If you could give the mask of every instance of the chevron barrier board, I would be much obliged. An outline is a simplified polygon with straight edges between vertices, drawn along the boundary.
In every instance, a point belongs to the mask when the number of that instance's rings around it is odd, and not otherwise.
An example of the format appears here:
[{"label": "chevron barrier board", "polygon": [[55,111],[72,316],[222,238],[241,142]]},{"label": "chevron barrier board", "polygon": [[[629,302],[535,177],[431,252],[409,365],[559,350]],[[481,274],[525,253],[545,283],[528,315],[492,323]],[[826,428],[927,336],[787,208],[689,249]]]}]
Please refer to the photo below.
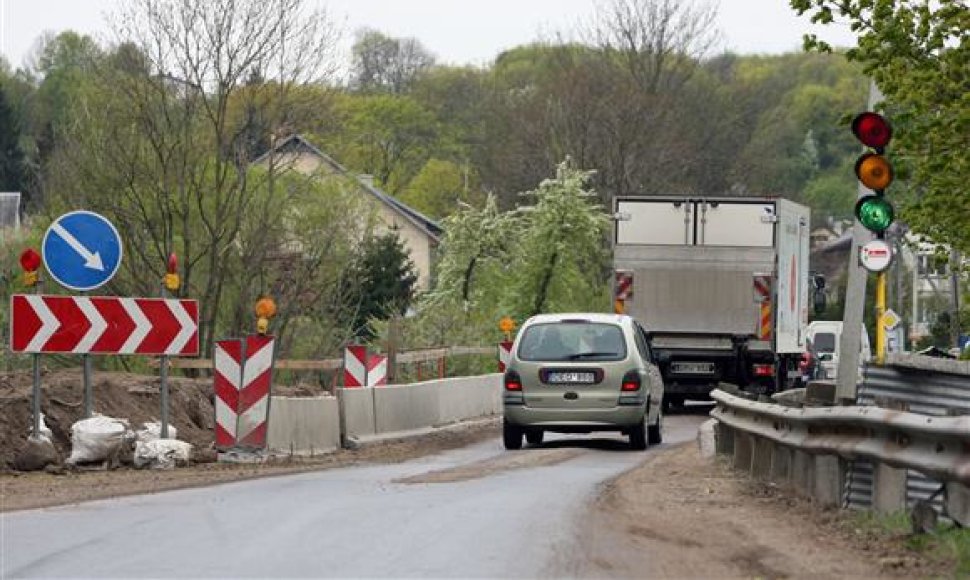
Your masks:
[{"label": "chevron barrier board", "polygon": [[11,297],[10,343],[12,352],[32,353],[127,354],[183,356],[198,356],[198,304],[195,300],[148,298],[61,296],[33,294],[18,294]]},{"label": "chevron barrier board", "polygon": [[387,368],[388,356],[379,354],[370,354],[368,361],[367,386],[383,386],[387,385]]},{"label": "chevron barrier board", "polygon": [[498,351],[499,357],[499,372],[504,372],[511,360],[511,353],[513,342],[509,341],[504,341],[499,343],[499,347]]},{"label": "chevron barrier board", "polygon": [[254,449],[264,449],[266,444],[275,344],[275,338],[267,335],[251,335],[243,339],[229,339],[216,341],[214,352],[214,383],[216,426],[216,448],[223,451],[235,448]]}]

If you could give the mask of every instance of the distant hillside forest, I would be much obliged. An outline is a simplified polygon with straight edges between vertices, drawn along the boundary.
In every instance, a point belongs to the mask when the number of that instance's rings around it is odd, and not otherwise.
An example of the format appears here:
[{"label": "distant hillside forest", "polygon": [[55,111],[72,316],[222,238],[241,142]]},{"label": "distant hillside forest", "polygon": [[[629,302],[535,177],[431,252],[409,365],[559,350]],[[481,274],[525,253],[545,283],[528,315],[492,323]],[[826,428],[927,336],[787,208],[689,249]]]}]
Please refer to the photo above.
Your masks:
[{"label": "distant hillside forest", "polygon": [[[274,138],[298,132],[352,171],[373,175],[378,186],[436,220],[453,213],[460,201],[480,206],[486,193],[494,193],[505,210],[518,204],[518,193],[534,188],[567,155],[578,168],[595,171],[591,184],[606,204],[613,195],[699,194],[712,195],[778,195],[812,206],[815,223],[830,217],[849,218],[856,191],[851,165],[859,152],[844,117],[865,107],[868,85],[859,68],[838,54],[790,54],[767,56],[691,54],[692,43],[641,59],[643,47],[618,47],[605,33],[587,43],[545,43],[519,47],[500,54],[485,68],[443,66],[415,39],[392,38],[373,30],[358,31],[351,61],[344,82],[325,76],[286,83],[266,79],[271,70],[252,64],[226,98],[224,121],[233,155],[252,160],[265,152]],[[94,127],[89,118],[106,94],[105,79],[114,74],[143,72],[150,60],[132,42],[108,48],[72,31],[39,40],[32,66],[15,70],[0,61],[0,189],[24,192],[29,212],[44,211],[53,201],[73,197],[79,184],[64,164],[85,158],[72,150],[92,138],[83,131],[114,131],[122,128]],[[166,82],[173,95],[191,89],[192,81],[170,77]],[[694,44],[705,41],[703,33],[695,32]]]}]

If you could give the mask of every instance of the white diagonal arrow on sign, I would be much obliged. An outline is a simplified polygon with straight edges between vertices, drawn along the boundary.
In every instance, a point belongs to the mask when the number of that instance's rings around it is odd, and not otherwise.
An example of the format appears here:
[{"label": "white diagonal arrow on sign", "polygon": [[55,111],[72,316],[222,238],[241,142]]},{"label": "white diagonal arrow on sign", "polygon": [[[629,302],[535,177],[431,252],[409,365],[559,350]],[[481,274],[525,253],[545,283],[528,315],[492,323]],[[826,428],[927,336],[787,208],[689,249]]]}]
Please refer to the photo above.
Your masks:
[{"label": "white diagonal arrow on sign", "polygon": [[93,346],[102,335],[108,326],[107,322],[94,305],[89,297],[76,297],[74,301],[87,318],[91,325],[84,337],[79,341],[73,350],[76,353],[86,353],[90,351]]},{"label": "white diagonal arrow on sign", "polygon": [[99,252],[91,252],[72,234],[58,222],[52,224],[51,229],[56,233],[74,250],[85,260],[84,266],[88,268],[100,271],[104,271],[104,266],[101,258]]},{"label": "white diagonal arrow on sign", "polygon": [[120,302],[129,316],[135,324],[135,327],[126,341],[119,350],[119,354],[133,354],[152,328],[152,324],[144,314],[133,298],[121,298]]},{"label": "white diagonal arrow on sign", "polygon": [[237,390],[239,389],[239,382],[241,378],[241,370],[239,365],[225,350],[218,348],[215,352],[215,367],[217,372],[224,378]]},{"label": "white diagonal arrow on sign", "polygon": [[181,325],[181,329],[179,333],[172,341],[166,349],[166,354],[179,354],[195,333],[196,325],[192,318],[179,300],[167,300],[165,303]]},{"label": "white diagonal arrow on sign", "polygon": [[[217,374],[226,380],[234,389],[238,390],[241,376],[241,370],[239,364],[223,349],[217,345],[214,352],[214,364]],[[235,439],[237,431],[237,417],[236,410],[232,408],[216,394],[214,405],[217,423]]]},{"label": "white diagonal arrow on sign", "polygon": [[40,319],[42,324],[34,336],[24,350],[26,352],[40,352],[45,344],[50,339],[60,326],[60,322],[48,307],[41,295],[26,295],[25,298]]},{"label": "white diagonal arrow on sign", "polygon": [[264,373],[272,368],[274,344],[274,341],[270,341],[255,353],[246,359],[245,366],[243,370],[243,382],[244,388],[249,386],[253,381]]}]

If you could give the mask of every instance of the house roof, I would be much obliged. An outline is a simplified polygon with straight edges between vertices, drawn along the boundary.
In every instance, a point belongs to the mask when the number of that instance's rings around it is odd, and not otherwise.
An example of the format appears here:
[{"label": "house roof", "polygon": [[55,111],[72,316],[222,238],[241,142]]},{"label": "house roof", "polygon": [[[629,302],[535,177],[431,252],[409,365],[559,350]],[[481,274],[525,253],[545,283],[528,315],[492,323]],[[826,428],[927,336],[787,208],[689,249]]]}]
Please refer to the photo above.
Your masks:
[{"label": "house roof", "polygon": [[363,189],[420,229],[435,241],[439,241],[444,229],[435,221],[397,199],[370,184],[359,175],[350,171],[299,134],[292,134],[278,143],[275,147],[255,159],[252,163],[259,163],[264,161],[274,154],[289,153],[309,153],[319,158],[336,172],[355,181]]}]

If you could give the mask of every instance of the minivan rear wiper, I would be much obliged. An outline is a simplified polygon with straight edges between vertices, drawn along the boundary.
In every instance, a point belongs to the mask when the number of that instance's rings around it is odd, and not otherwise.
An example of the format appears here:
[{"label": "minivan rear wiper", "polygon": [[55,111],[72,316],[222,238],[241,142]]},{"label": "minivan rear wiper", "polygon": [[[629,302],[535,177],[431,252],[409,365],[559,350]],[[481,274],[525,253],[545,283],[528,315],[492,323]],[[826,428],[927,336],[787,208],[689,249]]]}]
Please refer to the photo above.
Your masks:
[{"label": "minivan rear wiper", "polygon": [[585,358],[594,357],[614,357],[618,356],[618,353],[612,351],[604,352],[592,351],[594,352],[589,352],[577,353],[569,355],[568,358],[570,360],[577,360]]}]

